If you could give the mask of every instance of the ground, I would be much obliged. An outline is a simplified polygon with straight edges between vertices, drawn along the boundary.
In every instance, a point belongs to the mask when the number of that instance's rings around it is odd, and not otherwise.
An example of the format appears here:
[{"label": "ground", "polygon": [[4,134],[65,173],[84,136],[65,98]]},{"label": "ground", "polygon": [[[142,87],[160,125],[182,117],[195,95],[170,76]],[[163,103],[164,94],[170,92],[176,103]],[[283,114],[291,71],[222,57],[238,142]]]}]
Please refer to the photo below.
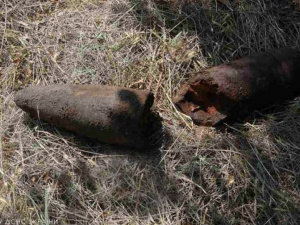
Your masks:
[{"label": "ground", "polygon": [[[300,49],[300,1],[238,0],[153,1],[149,0],[0,0],[0,165],[0,221],[6,219],[3,224],[229,224],[300,224],[300,100],[296,98],[264,110],[254,112],[248,119],[234,124],[228,124],[221,130],[193,125],[190,119],[177,111],[171,100],[182,83],[199,70],[261,51],[284,46]],[[104,84],[152,90],[156,100],[153,108],[163,119],[163,130],[154,136],[153,141],[163,142],[159,149],[140,150],[117,147],[91,141],[29,117],[16,106],[13,100],[16,91],[31,85],[66,84]]]}]

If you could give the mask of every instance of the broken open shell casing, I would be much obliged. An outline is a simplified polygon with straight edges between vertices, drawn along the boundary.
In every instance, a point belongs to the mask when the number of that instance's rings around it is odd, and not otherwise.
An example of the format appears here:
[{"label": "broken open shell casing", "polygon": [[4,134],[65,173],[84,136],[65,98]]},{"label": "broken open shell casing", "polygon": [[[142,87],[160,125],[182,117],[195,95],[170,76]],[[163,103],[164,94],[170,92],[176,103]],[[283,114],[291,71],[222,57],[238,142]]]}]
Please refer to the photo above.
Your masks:
[{"label": "broken open shell casing", "polygon": [[201,71],[190,79],[179,91],[177,95],[173,100],[178,109],[192,118],[196,124],[210,126],[216,125],[220,122],[225,120],[247,115],[253,110],[268,106],[273,103],[293,97],[300,93],[300,53],[295,50],[287,48],[277,49],[247,57]]},{"label": "broken open shell casing", "polygon": [[150,114],[150,109],[154,100],[153,94],[149,91],[99,85],[51,85],[49,86],[32,86],[24,89],[18,92],[15,97],[15,102],[19,107],[33,116],[57,126],[64,128],[90,138],[95,138],[105,143],[135,147],[139,148],[148,145],[147,131],[148,127],[148,118]]}]

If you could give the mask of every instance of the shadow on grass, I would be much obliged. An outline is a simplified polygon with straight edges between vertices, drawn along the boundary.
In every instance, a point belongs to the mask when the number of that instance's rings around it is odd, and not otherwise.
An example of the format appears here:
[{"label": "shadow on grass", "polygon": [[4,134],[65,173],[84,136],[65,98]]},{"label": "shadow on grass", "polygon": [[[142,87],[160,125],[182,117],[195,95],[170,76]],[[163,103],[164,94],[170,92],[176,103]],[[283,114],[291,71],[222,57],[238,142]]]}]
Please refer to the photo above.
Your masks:
[{"label": "shadow on grass", "polygon": [[175,36],[181,32],[187,32],[198,36],[202,50],[210,65],[216,65],[249,55],[254,53],[282,47],[295,47],[299,49],[300,44],[299,35],[299,26],[300,12],[296,8],[292,0],[284,1],[279,0],[270,2],[266,1],[249,2],[245,1],[236,1],[227,6],[217,1],[205,1],[210,3],[205,4],[200,1],[194,1],[194,3],[188,3],[188,1],[170,1],[170,4],[165,1],[154,1],[150,4],[139,0],[131,0],[132,6],[134,6],[136,16],[145,27],[165,32],[171,36]]},{"label": "shadow on grass", "polygon": [[[279,106],[272,109],[268,109],[267,112],[274,112],[271,114],[259,115],[260,119],[252,118],[250,123],[243,125],[233,125],[228,129],[233,138],[236,147],[246,154],[245,160],[246,166],[251,173],[251,186],[245,190],[245,193],[238,194],[236,197],[237,201],[249,203],[255,199],[258,208],[257,209],[254,222],[258,224],[277,224],[281,223],[288,224],[297,224],[300,219],[300,204],[299,200],[300,186],[300,168],[299,164],[300,156],[299,152],[300,148],[299,136],[300,132],[299,119],[299,112],[289,112],[290,107],[285,106],[285,111]],[[229,192],[225,186],[224,193]],[[258,122],[263,120],[263,123]]]},{"label": "shadow on grass", "polygon": [[[176,187],[174,182],[165,174],[162,162],[162,153],[160,150],[169,136],[168,132],[160,130],[156,132],[157,137],[163,141],[158,143],[156,138],[155,146],[144,149],[133,149],[133,148],[102,144],[98,141],[78,136],[72,133],[45,123],[27,116],[25,122],[41,138],[47,140],[48,137],[53,143],[53,138],[59,142],[66,143],[78,150],[78,155],[73,169],[67,168],[62,171],[54,171],[53,180],[57,183],[59,188],[56,192],[58,197],[58,201],[65,205],[69,211],[78,211],[78,214],[82,216],[86,214],[87,209],[83,207],[81,200],[83,193],[85,198],[89,198],[93,196],[89,201],[99,205],[102,212],[116,210],[120,207],[129,214],[140,217],[144,217],[150,214],[159,214],[159,209],[157,201],[164,200],[179,204],[179,192]],[[34,193],[33,197],[40,196],[35,203],[43,205],[43,197],[44,189],[35,184],[30,193]],[[77,215],[72,215],[68,214],[65,218],[70,222],[78,219]],[[54,219],[60,217],[54,209],[50,217]],[[89,162],[93,159],[98,166],[92,167]],[[83,190],[77,190],[77,186],[82,186]],[[104,194],[103,185],[108,189]]]},{"label": "shadow on grass", "polygon": [[[213,224],[238,224],[242,223],[269,224],[297,224],[300,214],[299,207],[300,203],[297,199],[300,187],[299,146],[299,114],[291,114],[284,111],[266,119],[264,123],[256,125],[253,117],[253,123],[244,125],[232,125],[222,139],[211,140],[212,147],[208,144],[190,146],[184,143],[173,146],[167,151],[157,153],[157,149],[145,152],[119,147],[101,144],[72,134],[28,117],[26,121],[31,128],[51,133],[63,139],[76,148],[84,150],[82,157],[77,159],[74,171],[85,191],[85,197],[99,206],[103,212],[107,211],[116,210],[120,207],[130,215],[142,218],[150,215],[158,215],[154,221],[159,222],[159,214],[164,207],[173,207],[180,210],[174,214],[174,220],[179,221],[183,224],[198,224],[205,218]],[[84,216],[86,210],[81,203],[80,196],[83,194],[76,189],[77,184],[67,171],[60,174],[56,179],[62,189],[59,193],[59,200],[64,202],[69,211],[80,211]],[[97,167],[91,168],[87,162],[99,153],[108,156],[108,161],[98,161]],[[229,171],[233,178],[224,175],[223,168],[228,164],[233,166]],[[76,219],[76,215],[67,215],[68,222]],[[108,188],[104,195],[102,187]],[[248,209],[251,215],[245,213]],[[54,213],[53,218],[59,217]],[[273,111],[278,112],[278,108]],[[222,151],[226,151],[224,156]]]}]

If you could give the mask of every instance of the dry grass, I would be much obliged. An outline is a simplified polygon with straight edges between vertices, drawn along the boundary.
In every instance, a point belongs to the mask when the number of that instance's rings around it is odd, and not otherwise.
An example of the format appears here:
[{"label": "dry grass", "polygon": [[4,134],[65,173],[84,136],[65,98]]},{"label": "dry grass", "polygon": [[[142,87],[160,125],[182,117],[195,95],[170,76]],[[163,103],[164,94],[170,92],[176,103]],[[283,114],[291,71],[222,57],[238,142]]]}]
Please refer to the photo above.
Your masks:
[{"label": "dry grass", "polygon": [[[189,4],[178,1],[160,1],[118,0],[112,1],[84,0],[0,0],[0,111],[0,158],[0,218],[11,224],[80,224],[300,224],[300,100],[296,99],[280,108],[269,109],[267,113],[257,111],[247,123],[228,126],[226,131],[218,131],[212,128],[194,127],[190,120],[177,112],[171,102],[172,95],[190,75],[202,68],[228,61],[255,52],[282,46],[291,46],[300,50],[300,15],[292,1],[231,1],[227,6],[225,1],[194,1]],[[103,84],[152,89],[156,97],[155,108],[164,120],[164,129],[170,133],[171,137],[158,134],[166,140],[158,152],[141,152],[92,142],[28,117],[14,105],[13,98],[16,91],[28,85],[63,83],[82,84]]]}]

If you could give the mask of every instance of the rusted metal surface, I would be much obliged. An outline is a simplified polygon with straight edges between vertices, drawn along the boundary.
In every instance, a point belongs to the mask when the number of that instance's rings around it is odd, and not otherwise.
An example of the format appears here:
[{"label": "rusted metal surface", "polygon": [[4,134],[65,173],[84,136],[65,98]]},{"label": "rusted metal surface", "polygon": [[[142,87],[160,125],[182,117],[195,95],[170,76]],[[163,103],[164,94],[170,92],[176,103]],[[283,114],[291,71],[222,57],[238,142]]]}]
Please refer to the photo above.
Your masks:
[{"label": "rusted metal surface", "polygon": [[105,143],[136,147],[142,147],[148,144],[147,130],[148,128],[148,118],[150,114],[150,109],[154,100],[153,94],[146,90],[136,90],[132,89],[98,85],[52,85],[50,86],[34,86],[26,88],[18,92],[15,97],[15,102],[19,107],[33,116],[57,126],[64,128],[90,138],[95,138]]},{"label": "rusted metal surface", "polygon": [[175,105],[184,113],[191,117],[195,123],[199,125],[212,126],[216,125],[225,120],[231,120],[236,118],[245,116],[254,110],[266,107],[276,102],[291,98],[300,93],[300,53],[292,49],[285,48],[257,54],[204,70],[192,77],[180,90],[174,100]]}]

